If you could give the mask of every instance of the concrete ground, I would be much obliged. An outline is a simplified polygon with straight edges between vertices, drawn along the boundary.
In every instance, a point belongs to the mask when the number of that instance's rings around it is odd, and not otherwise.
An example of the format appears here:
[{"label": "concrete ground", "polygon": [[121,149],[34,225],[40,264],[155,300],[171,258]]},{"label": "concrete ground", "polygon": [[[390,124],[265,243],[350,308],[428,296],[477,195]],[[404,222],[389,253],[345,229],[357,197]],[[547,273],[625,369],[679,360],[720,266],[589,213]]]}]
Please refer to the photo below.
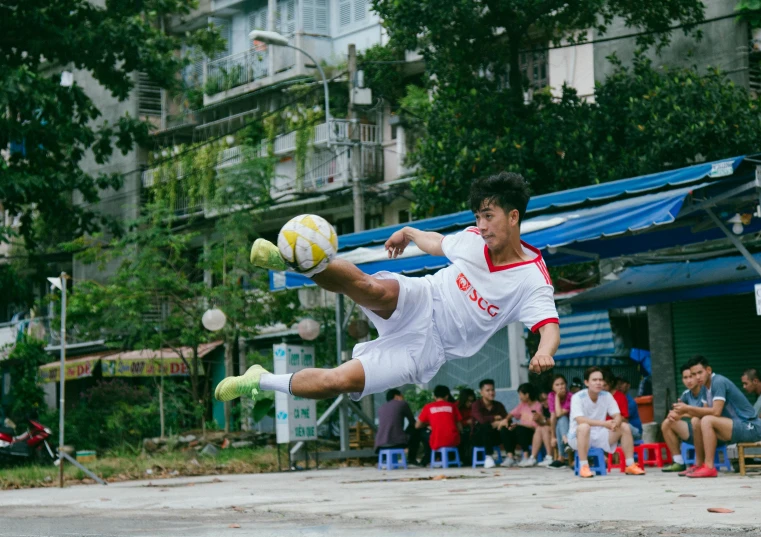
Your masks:
[{"label": "concrete ground", "polygon": [[[585,535],[692,536],[761,535],[761,478],[722,473],[718,479],[691,480],[651,470],[645,477],[626,477],[615,471],[612,475],[586,480],[575,478],[570,470],[526,469],[420,469],[380,471],[370,467],[265,474],[216,476],[119,483],[106,486],[93,485],[0,492],[0,536],[225,536],[229,535],[349,537],[361,532],[365,536],[481,536],[487,533],[523,537]],[[732,509],[730,514],[712,514],[706,510],[715,506]]]}]

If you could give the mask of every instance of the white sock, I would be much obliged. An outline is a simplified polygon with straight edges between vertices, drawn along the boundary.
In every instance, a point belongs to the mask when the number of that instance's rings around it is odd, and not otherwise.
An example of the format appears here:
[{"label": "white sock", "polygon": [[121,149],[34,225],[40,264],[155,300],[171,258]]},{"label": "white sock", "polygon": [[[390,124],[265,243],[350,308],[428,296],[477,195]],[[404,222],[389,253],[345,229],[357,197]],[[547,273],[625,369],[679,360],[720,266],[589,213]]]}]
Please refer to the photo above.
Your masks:
[{"label": "white sock", "polygon": [[684,460],[682,456],[680,455],[673,455],[673,459],[674,463],[680,464],[684,464]]},{"label": "white sock", "polygon": [[634,459],[632,458],[626,458],[625,461],[625,463],[627,467],[633,465],[634,463]]},{"label": "white sock", "polygon": [[292,374],[283,374],[279,375],[273,374],[262,374],[260,378],[260,390],[272,390],[292,395],[290,389],[290,385]]},{"label": "white sock", "polygon": [[587,466],[589,465],[588,460],[580,460],[579,462],[579,466],[581,467],[583,466]]}]

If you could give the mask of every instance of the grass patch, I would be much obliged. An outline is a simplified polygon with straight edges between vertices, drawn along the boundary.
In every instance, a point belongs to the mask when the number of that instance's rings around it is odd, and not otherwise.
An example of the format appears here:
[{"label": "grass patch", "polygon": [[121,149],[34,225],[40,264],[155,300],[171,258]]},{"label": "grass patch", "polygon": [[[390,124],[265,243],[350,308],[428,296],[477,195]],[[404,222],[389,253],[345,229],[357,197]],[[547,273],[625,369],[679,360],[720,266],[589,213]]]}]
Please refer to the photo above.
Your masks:
[{"label": "grass patch", "polygon": [[[271,472],[277,470],[277,452],[273,449],[258,448],[254,449],[222,449],[216,458],[203,456],[194,451],[164,453],[152,455],[141,453],[136,455],[127,451],[110,452],[93,462],[84,465],[106,482],[115,482],[142,479],[158,479],[171,477]],[[11,489],[58,486],[59,469],[52,464],[47,466],[28,465],[5,468],[0,473],[0,489]],[[64,470],[65,484],[86,484],[95,482],[70,463],[65,463]]]}]

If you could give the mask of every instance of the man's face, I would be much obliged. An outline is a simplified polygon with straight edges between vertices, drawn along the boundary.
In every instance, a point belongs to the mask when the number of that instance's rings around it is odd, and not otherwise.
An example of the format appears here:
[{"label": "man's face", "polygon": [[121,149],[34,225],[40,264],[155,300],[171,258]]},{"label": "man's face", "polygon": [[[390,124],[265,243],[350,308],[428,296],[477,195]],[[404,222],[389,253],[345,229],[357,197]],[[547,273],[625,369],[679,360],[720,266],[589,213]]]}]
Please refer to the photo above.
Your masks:
[{"label": "man's face", "polygon": [[401,394],[394,396],[394,399],[398,401],[402,401],[404,400],[404,396]]},{"label": "man's face", "polygon": [[701,364],[691,367],[691,371],[694,375],[696,380],[701,386],[705,386],[711,373],[711,367],[706,368]]},{"label": "man's face", "polygon": [[493,384],[485,384],[480,390],[481,397],[486,401],[489,402],[493,401],[495,397],[495,388]]},{"label": "man's face", "polygon": [[741,379],[743,387],[746,392],[750,394],[761,394],[761,382],[757,379],[750,380],[750,378],[746,375],[742,375]]},{"label": "man's face", "polygon": [[684,385],[688,390],[692,390],[697,384],[697,380],[691,369],[687,369],[682,372],[682,380]]},{"label": "man's face", "polygon": [[599,394],[604,388],[605,384],[602,372],[596,371],[591,374],[588,380],[585,380],[585,384],[590,392],[595,394]]},{"label": "man's face", "polygon": [[519,230],[519,215],[517,210],[513,210],[508,213],[493,202],[484,202],[479,211],[475,213],[476,223],[483,239],[490,250],[498,250],[507,245],[513,233]]}]

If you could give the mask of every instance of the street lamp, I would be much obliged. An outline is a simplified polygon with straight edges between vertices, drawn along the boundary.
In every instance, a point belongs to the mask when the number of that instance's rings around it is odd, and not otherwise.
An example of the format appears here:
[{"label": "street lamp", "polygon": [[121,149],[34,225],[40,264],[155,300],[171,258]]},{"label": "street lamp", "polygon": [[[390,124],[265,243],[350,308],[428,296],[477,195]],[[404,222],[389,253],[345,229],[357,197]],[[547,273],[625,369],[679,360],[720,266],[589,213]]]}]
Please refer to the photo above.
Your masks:
[{"label": "street lamp", "polygon": [[205,328],[210,331],[217,331],[223,329],[226,323],[226,317],[223,311],[215,307],[205,312],[202,317],[202,323]]},{"label": "street lamp", "polygon": [[327,79],[323,70],[319,63],[308,53],[302,49],[290,44],[286,37],[274,31],[266,31],[254,30],[249,33],[249,39],[253,41],[258,41],[266,44],[287,47],[299,51],[311,60],[318,70],[322,78],[324,90],[325,108],[326,123],[328,128],[328,136],[327,145],[329,149],[331,145],[330,132],[331,127],[330,123],[329,94]]},{"label": "street lamp", "polygon": [[59,379],[60,389],[59,430],[59,485],[62,489],[64,485],[63,462],[64,432],[65,392],[65,357],[66,335],[66,281],[68,277],[66,273],[62,272],[58,278],[47,278],[52,287],[61,290],[62,294],[61,309],[61,318],[60,341],[61,345],[60,352],[60,370]]}]

